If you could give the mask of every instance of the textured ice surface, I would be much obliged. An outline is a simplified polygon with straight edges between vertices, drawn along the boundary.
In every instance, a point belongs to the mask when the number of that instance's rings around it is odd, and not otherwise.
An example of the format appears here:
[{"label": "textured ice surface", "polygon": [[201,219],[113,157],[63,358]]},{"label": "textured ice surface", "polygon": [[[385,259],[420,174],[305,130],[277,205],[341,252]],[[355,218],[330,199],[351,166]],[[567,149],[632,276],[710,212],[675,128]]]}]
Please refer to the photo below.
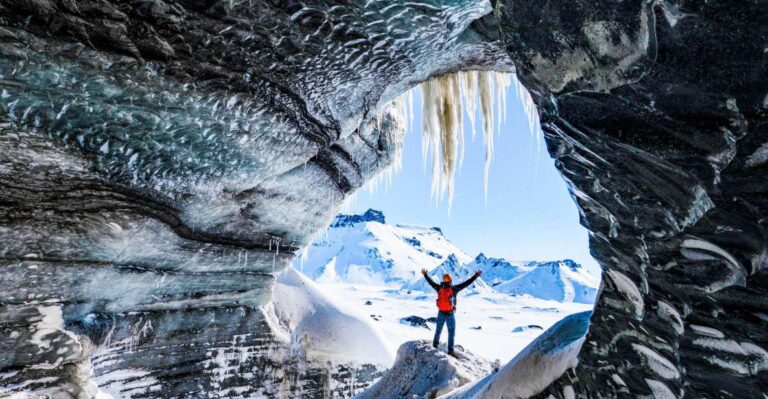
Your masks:
[{"label": "textured ice surface", "polygon": [[[499,47],[470,27],[473,22],[492,11],[488,1],[467,0],[449,4],[361,2],[275,5],[267,2],[221,2],[207,10],[192,2],[128,3],[104,1],[80,9],[68,3],[51,3],[60,24],[49,24],[50,8],[36,1],[12,6],[0,0],[0,177],[3,181],[0,237],[3,268],[2,326],[12,333],[0,337],[1,346],[26,355],[1,356],[0,369],[21,371],[0,375],[0,385],[11,390],[76,395],[100,382],[116,395],[183,396],[203,392],[208,395],[316,397],[322,391],[351,394],[375,378],[375,370],[340,366],[333,369],[292,357],[288,347],[272,336],[260,307],[269,301],[274,273],[282,270],[311,235],[326,226],[347,196],[396,162],[404,134],[403,102],[397,96],[431,77],[460,67],[511,70],[511,64]],[[64,330],[80,340],[80,346],[67,334],[50,334],[33,340],[45,345],[43,353],[32,352],[32,316],[42,304],[61,307]],[[48,369],[22,366],[53,365]]]},{"label": "textured ice surface", "polygon": [[576,366],[578,353],[584,342],[591,312],[583,312],[566,317],[547,330],[530,344],[513,359],[495,373],[479,381],[456,392],[444,396],[445,399],[516,398],[526,398],[536,395],[567,370]]}]

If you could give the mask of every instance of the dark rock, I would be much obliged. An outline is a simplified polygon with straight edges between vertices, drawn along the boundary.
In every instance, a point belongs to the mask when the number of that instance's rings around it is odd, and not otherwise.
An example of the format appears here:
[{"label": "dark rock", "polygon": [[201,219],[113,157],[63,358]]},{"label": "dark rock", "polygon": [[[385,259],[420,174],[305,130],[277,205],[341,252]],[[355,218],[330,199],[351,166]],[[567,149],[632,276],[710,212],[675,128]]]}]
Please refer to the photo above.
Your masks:
[{"label": "dark rock", "polygon": [[524,326],[519,326],[515,327],[512,331],[513,333],[517,333],[532,330],[543,330],[542,326],[536,325],[528,325]]},{"label": "dark rock", "polygon": [[409,237],[405,238],[403,238],[404,241],[410,245],[415,247],[419,247],[421,246],[421,242],[417,239],[414,237],[407,238]]},{"label": "dark rock", "polygon": [[423,318],[413,315],[399,319],[401,324],[409,325],[413,327],[420,327],[425,328],[429,330],[430,328],[427,324],[427,320]]},{"label": "dark rock", "polygon": [[371,305],[373,304],[372,301],[368,300],[366,302],[365,300],[365,305]]},{"label": "dark rock", "polygon": [[357,223],[374,222],[385,223],[385,219],[384,215],[381,211],[370,209],[368,209],[364,214],[360,215],[353,215],[341,214],[337,215],[333,222],[331,223],[331,227],[337,227],[350,226]]},{"label": "dark rock", "polygon": [[[724,2],[690,4],[676,1],[615,3],[579,1],[543,7],[536,1],[506,1],[499,14],[503,40],[518,67],[518,74],[538,103],[549,152],[568,183],[581,212],[581,223],[590,230],[590,251],[604,269],[603,285],[592,316],[590,329],[575,369],[566,373],[536,397],[561,396],[566,387],[578,397],[662,396],[667,397],[758,397],[764,394],[767,363],[751,363],[758,351],[764,357],[768,337],[766,320],[753,315],[768,313],[766,272],[768,189],[764,148],[768,140],[768,114],[765,100],[768,93],[768,36],[754,34],[768,26],[768,14],[757,2],[738,6]],[[737,354],[725,348],[728,342],[756,349]],[[697,332],[703,330],[716,335],[705,342]],[[559,26],[553,30],[533,28],[541,25]]]}]

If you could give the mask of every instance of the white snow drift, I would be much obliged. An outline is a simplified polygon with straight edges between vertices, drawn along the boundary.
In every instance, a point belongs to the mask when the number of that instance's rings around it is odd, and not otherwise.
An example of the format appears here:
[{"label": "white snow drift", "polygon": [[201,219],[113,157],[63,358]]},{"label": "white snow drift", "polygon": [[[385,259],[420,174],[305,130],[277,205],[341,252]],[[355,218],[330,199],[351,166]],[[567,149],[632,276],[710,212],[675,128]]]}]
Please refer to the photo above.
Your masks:
[{"label": "white snow drift", "polygon": [[326,361],[338,364],[371,364],[388,368],[394,360],[394,352],[388,345],[386,340],[371,319],[345,303],[320,289],[313,281],[289,267],[277,276],[271,303],[266,312],[275,316],[273,328],[278,336],[291,343],[292,349],[302,353],[311,361]]}]

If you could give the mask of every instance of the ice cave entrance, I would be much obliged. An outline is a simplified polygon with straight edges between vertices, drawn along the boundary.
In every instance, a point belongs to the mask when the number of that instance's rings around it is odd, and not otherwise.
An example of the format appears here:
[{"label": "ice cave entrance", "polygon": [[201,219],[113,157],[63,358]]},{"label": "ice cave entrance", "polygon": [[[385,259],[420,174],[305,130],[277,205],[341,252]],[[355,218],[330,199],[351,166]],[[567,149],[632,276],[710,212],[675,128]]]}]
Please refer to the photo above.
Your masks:
[{"label": "ice cave entrance", "polygon": [[[512,75],[489,73],[464,73],[429,81],[397,100],[408,120],[399,163],[348,201],[344,209],[293,265],[299,276],[311,282],[319,294],[342,309],[338,312],[363,318],[366,327],[354,334],[364,340],[363,347],[387,346],[392,353],[404,342],[421,339],[431,340],[435,329],[435,293],[418,272],[425,267],[437,282],[443,273],[450,273],[456,282],[466,279],[476,270],[482,270],[483,276],[459,295],[456,316],[456,345],[490,361],[507,362],[543,331],[569,314],[592,309],[600,282],[600,269],[589,254],[587,232],[579,223],[578,210],[546,149],[530,97]],[[324,311],[333,319],[333,305],[324,304]],[[444,331],[440,342],[445,342],[448,332]]]}]

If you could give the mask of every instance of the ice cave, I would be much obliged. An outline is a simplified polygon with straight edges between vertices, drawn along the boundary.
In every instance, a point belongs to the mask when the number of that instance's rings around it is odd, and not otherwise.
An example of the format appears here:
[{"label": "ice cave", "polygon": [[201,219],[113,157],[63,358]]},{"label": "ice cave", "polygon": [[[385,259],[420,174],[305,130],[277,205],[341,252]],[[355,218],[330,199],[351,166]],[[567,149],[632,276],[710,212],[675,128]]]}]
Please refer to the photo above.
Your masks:
[{"label": "ice cave", "polygon": [[[768,9],[763,2],[655,0],[589,1],[473,0],[0,0],[0,397],[23,398],[414,398],[764,398],[768,393]],[[487,116],[501,99],[482,88],[504,75],[530,94],[529,110],[544,134],[545,144],[579,208],[580,223],[589,230],[591,254],[604,272],[593,311],[576,313],[555,323],[509,362],[494,365],[469,355],[456,362],[413,340],[393,354],[364,346],[349,353],[400,359],[388,371],[359,363],[330,363],[296,349],[293,332],[305,328],[294,315],[346,318],[330,309],[296,274],[284,273],[316,233],[332,223],[347,197],[394,166],[403,141],[402,98],[417,85],[427,92],[425,144],[440,157],[432,187],[449,202],[453,195],[452,174],[461,157],[458,131],[461,93],[477,86],[480,99],[471,105]],[[279,305],[298,295],[315,295],[317,308]],[[349,351],[341,341],[313,353]],[[492,139],[479,144],[492,152]]]}]

